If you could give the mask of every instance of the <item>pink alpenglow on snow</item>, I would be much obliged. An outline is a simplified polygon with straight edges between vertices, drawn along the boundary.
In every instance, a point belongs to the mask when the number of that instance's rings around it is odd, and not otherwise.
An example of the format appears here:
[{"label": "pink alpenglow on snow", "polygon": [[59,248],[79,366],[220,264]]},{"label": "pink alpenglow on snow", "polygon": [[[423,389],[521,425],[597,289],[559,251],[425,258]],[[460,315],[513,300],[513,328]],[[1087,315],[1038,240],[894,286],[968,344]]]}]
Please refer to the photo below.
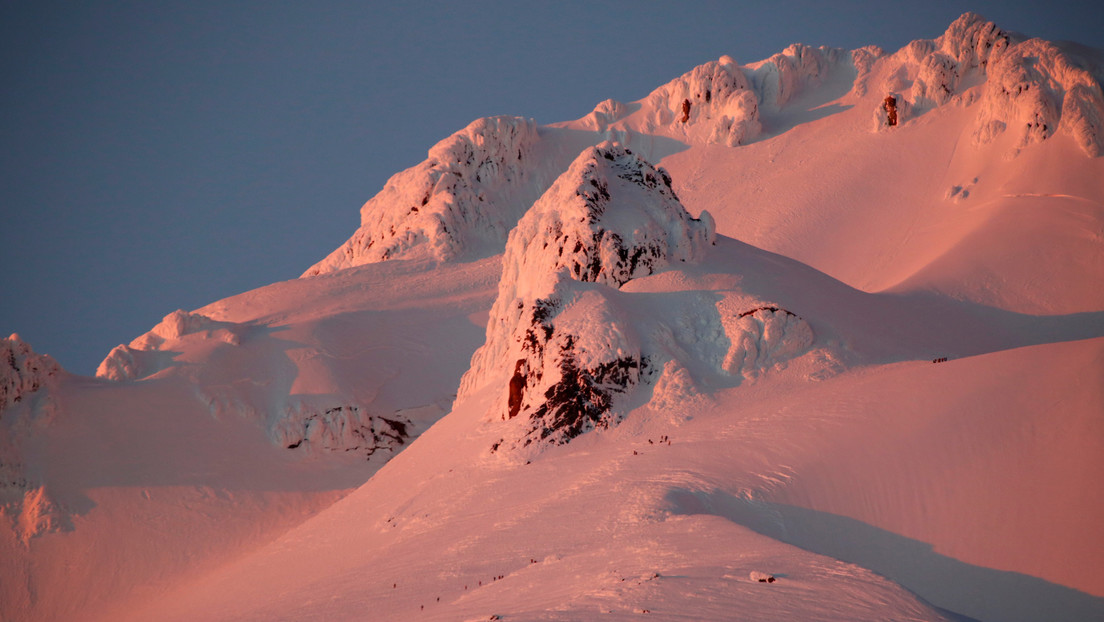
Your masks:
[{"label": "pink alpenglow on snow", "polygon": [[0,618],[26,621],[251,620],[624,620],[980,620],[986,622],[1104,619],[1104,288],[1104,172],[1100,51],[1015,35],[975,14],[965,14],[934,39],[918,39],[896,51],[793,45],[766,59],[741,65],[727,56],[691,69],[630,103],[606,99],[581,119],[543,126],[523,117],[482,118],[432,147],[425,162],[397,174],[361,210],[361,225],[346,242],[303,276],[169,315],[147,333],[111,351],[94,379],[69,374],[13,336],[0,350]]}]

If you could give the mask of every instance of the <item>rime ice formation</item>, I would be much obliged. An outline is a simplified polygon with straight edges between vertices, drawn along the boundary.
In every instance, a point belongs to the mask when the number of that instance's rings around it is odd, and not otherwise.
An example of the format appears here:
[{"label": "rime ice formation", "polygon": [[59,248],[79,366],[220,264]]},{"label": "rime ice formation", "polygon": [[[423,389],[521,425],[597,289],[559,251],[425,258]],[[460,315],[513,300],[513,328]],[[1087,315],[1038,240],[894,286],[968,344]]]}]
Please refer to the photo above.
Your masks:
[{"label": "rime ice formation", "polygon": [[479,119],[431,148],[425,161],[392,177],[381,191],[361,208],[361,227],[346,243],[305,272],[304,276],[312,276],[354,266],[396,258],[427,257],[442,261],[453,259],[486,242],[500,249],[509,230],[540,190],[529,188],[534,165],[529,158],[539,139],[537,125],[532,119],[499,116]]},{"label": "rime ice formation", "polygon": [[794,358],[809,349],[813,343],[813,333],[807,322],[790,311],[772,306],[767,306],[746,311],[734,316],[723,318],[725,333],[731,343],[723,362],[723,368],[729,375],[740,375],[750,378],[778,363]]},{"label": "rime ice formation", "polygon": [[[1099,77],[1092,72],[1091,63],[1052,43],[1037,39],[1022,40],[976,14],[966,13],[953,22],[942,36],[934,40],[914,40],[889,58],[890,68],[882,89],[889,95],[897,97],[900,121],[957,100],[967,104],[977,102],[978,110],[973,138],[980,143],[988,143],[1009,132],[1016,148],[1043,141],[1058,132],[1071,134],[1088,156],[1099,156],[1104,148],[1104,102]],[[880,107],[874,111],[877,127],[887,127],[885,112]],[[983,79],[980,93],[964,87]]]},{"label": "rime ice formation", "polygon": [[120,344],[113,349],[97,368],[96,377],[118,381],[143,378],[158,372],[171,365],[172,354],[164,351],[165,344],[192,335],[205,339],[213,339],[235,346],[240,344],[242,335],[246,327],[226,322],[219,322],[201,314],[178,310],[164,317],[162,321],[149,332],[131,341],[129,345]]},{"label": "rime ice formation", "polygon": [[695,142],[704,142],[734,146],[743,144],[756,137],[761,129],[759,118],[759,98],[741,68],[729,57],[701,65],[652,92],[642,103],[649,116],[644,131],[649,132],[662,128],[671,130]]},{"label": "rime ice formation", "polygon": [[30,346],[15,333],[0,341],[0,412],[21,401],[41,388],[48,386],[59,373],[61,368],[53,358],[48,355],[41,355],[34,353]]},{"label": "rime ice formation", "polygon": [[[718,60],[701,65],[655,90],[641,102],[644,119],[624,126],[635,131],[668,135],[692,143],[718,144],[733,147],[745,144],[757,138],[762,131],[761,108],[777,110],[807,89],[817,86],[834,67],[849,61],[844,50],[793,44],[782,52],[759,62],[740,67],[731,57],[723,56]],[[628,108],[614,108],[618,114],[609,114],[609,102],[603,102],[587,119],[592,127],[605,132],[607,128],[622,129],[615,121],[628,114]]]},{"label": "rime ice formation", "polygon": [[842,62],[851,60],[845,50],[837,48],[813,47],[802,44],[793,44],[780,53],[776,54],[765,60],[748,66],[751,72],[751,80],[759,93],[760,101],[774,108],[779,108],[790,102],[801,93],[819,85],[833,67]]},{"label": "rime ice formation", "polygon": [[410,437],[410,421],[397,416],[392,418],[367,415],[361,408],[354,406],[341,406],[317,412],[302,408],[291,411],[277,425],[275,433],[279,445],[292,449],[306,448],[334,451],[347,451],[362,454],[369,458],[377,451],[386,450],[392,454],[397,453]]},{"label": "rime ice formation", "polygon": [[507,385],[491,417],[526,422],[523,430],[507,444],[524,446],[538,440],[561,444],[596,426],[606,426],[616,422],[612,410],[615,398],[630,391],[641,379],[650,364],[628,311],[630,305],[614,289],[634,278],[649,275],[673,263],[700,260],[715,236],[712,218],[704,212],[699,220],[690,217],[674,194],[669,176],[619,145],[606,143],[584,151],[523,217],[508,239],[499,291],[488,326],[486,343],[476,354],[461,387],[461,396],[510,371]]}]

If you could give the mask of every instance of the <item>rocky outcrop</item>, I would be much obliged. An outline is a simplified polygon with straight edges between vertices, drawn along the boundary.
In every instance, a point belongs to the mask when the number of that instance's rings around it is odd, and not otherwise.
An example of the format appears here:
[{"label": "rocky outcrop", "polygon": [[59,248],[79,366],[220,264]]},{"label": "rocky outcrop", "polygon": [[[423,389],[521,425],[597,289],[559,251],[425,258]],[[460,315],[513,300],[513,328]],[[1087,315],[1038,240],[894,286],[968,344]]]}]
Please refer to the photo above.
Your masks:
[{"label": "rocky outcrop", "polygon": [[529,179],[536,164],[529,160],[539,137],[536,123],[532,119],[500,116],[479,119],[431,148],[426,161],[392,177],[381,191],[361,208],[361,227],[346,243],[308,270],[303,276],[312,276],[363,264],[398,258],[426,257],[441,261],[453,259],[489,245],[500,249],[508,232],[522,212],[540,194],[540,180]]},{"label": "rocky outcrop", "polygon": [[656,272],[671,264],[699,260],[714,238],[714,225],[708,213],[695,220],[682,207],[672,189],[670,176],[619,145],[607,143],[585,150],[518,223],[507,242],[503,273],[484,344],[473,358],[472,366],[462,381],[459,401],[490,382],[502,382],[502,391],[491,409],[490,418],[517,422],[494,448],[527,446],[535,442],[564,443],[585,431],[617,423],[616,402],[640,383],[651,367],[643,340],[629,319],[631,306],[616,291],[624,282]]},{"label": "rocky outcrop", "polygon": [[36,392],[54,383],[62,368],[51,356],[37,354],[15,333],[6,338],[0,341],[0,412],[24,400]]}]

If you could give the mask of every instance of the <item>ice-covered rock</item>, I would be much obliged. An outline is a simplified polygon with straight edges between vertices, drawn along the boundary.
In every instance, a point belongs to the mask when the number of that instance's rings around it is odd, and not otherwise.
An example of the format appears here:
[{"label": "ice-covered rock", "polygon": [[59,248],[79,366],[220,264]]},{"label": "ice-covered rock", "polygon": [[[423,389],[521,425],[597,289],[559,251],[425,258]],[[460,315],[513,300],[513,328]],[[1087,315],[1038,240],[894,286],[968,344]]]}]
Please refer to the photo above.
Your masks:
[{"label": "ice-covered rock", "polygon": [[62,369],[51,356],[37,354],[15,333],[0,341],[0,412],[21,401],[37,391],[52,384]]},{"label": "ice-covered rock", "polygon": [[585,150],[523,217],[508,238],[498,296],[492,309],[485,343],[474,356],[471,367],[462,381],[459,400],[490,382],[502,382],[502,392],[492,408],[490,418],[525,422],[502,442],[509,446],[525,446],[537,441],[563,443],[587,430],[616,423],[615,400],[636,386],[650,367],[644,338],[635,327],[630,313],[631,303],[615,290],[630,280],[656,272],[673,263],[700,260],[715,236],[712,218],[706,213],[696,220],[685,211],[671,188],[671,178],[620,145],[607,143]]},{"label": "ice-covered rock", "polygon": [[500,248],[510,228],[542,190],[540,180],[530,180],[535,164],[529,159],[540,138],[535,120],[518,117],[499,116],[479,119],[429,149],[427,160],[392,177],[381,191],[361,208],[361,226],[351,238],[327,257],[307,270],[303,276],[312,276],[354,266],[396,258],[426,257],[442,261],[453,259],[485,244]]},{"label": "ice-covered rock", "polygon": [[399,416],[386,417],[369,415],[362,408],[355,406],[339,406],[318,411],[303,407],[288,410],[285,416],[279,420],[274,432],[277,444],[290,449],[339,451],[352,452],[371,458],[377,451],[387,451],[389,455],[398,452],[411,436],[412,422]]},{"label": "ice-covered rock", "polygon": [[599,132],[605,132],[609,125],[620,120],[626,116],[631,112],[631,106],[610,98],[599,103],[589,115],[584,118],[584,122],[589,128]]},{"label": "ice-covered rock", "polygon": [[1091,156],[1100,155],[1104,146],[1104,100],[1099,79],[1083,66],[1082,62],[1052,43],[1037,39],[1031,39],[1013,44],[987,66],[988,80],[980,105],[975,137],[981,142],[989,142],[1007,130],[1015,137],[1017,148],[1042,141],[1060,131],[1065,131],[1073,136],[1084,151]]},{"label": "ice-covered rock", "polygon": [[[913,41],[888,58],[883,89],[890,93],[899,93],[898,104],[900,122],[949,103],[977,104],[978,110],[973,137],[977,143],[988,143],[1007,133],[1011,134],[1016,149],[1045,140],[1061,130],[1073,136],[1087,155],[1096,156],[1104,151],[1104,102],[1099,75],[1095,75],[1091,62],[1056,44],[1037,39],[1024,40],[973,13],[966,13],[954,21],[938,39]],[[979,93],[963,100],[963,86],[982,83]],[[885,128],[883,111],[875,110],[876,128]]]}]

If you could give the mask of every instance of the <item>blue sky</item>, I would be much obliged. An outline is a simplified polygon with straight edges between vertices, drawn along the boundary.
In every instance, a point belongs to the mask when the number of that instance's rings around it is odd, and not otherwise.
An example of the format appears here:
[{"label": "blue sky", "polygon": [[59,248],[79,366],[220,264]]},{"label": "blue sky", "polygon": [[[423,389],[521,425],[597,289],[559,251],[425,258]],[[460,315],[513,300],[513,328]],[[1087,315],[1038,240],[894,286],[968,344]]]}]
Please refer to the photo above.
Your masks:
[{"label": "blue sky", "polygon": [[242,291],[295,277],[344,241],[359,224],[359,208],[393,173],[420,162],[431,145],[479,117],[498,114],[526,115],[544,124],[583,116],[606,97],[631,102],[696,65],[728,53],[742,63],[760,60],[794,42],[852,48],[872,43],[893,51],[914,38],[935,38],[964,10],[978,11],[1004,28],[1050,39],[1070,39],[1104,49],[1104,16],[1089,3],[903,2],[381,2],[119,2],[65,3],[0,1],[0,291],[0,333],[18,332],[36,351],[50,353],[70,371],[90,375],[112,346],[139,336],[176,308],[192,309]]}]

